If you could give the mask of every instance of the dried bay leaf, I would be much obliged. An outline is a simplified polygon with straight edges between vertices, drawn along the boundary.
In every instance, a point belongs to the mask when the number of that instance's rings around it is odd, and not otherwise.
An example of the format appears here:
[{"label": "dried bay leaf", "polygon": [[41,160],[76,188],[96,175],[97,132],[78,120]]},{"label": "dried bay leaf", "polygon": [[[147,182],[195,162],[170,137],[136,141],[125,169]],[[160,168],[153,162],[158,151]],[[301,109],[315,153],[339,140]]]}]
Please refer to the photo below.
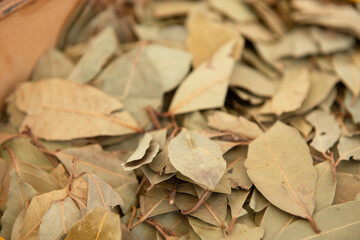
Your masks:
[{"label": "dried bay leaf", "polygon": [[249,190],[247,191],[239,189],[240,190],[233,190],[230,195],[227,196],[229,204],[231,210],[231,214],[232,218],[237,218],[247,214],[247,212],[243,207],[244,204],[250,192]]},{"label": "dried bay leaf", "polygon": [[109,211],[113,208],[118,205],[120,206],[124,204],[124,201],[118,193],[117,191],[116,191],[109,185],[103,180],[97,176],[93,174],[89,175],[88,176],[88,188],[87,207],[87,211],[90,211],[96,207],[103,208]]},{"label": "dried bay leaf", "polygon": [[237,23],[236,28],[240,33],[241,35],[253,42],[270,42],[275,40],[275,35],[269,31],[269,30],[260,23],[256,22],[249,22],[251,23],[238,24]]},{"label": "dried bay leaf", "polygon": [[150,165],[145,165],[141,167],[141,169],[143,173],[149,181],[150,182],[150,186],[154,186],[159,183],[165,181],[169,179],[175,175],[175,173],[165,174],[160,174],[152,170],[149,166]]},{"label": "dried bay leaf", "polygon": [[[320,233],[315,233],[310,225],[307,221],[303,220],[299,220],[292,224],[279,235],[275,240],[290,239],[325,239],[329,240],[342,239],[357,239],[360,233],[360,227],[359,229],[360,221],[360,201],[353,201],[346,203],[332,206],[322,210],[314,215],[314,219],[318,226],[321,231]],[[335,221],[329,221],[329,219],[338,219]]]},{"label": "dried bay leaf", "polygon": [[[358,124],[360,121],[360,97],[355,98],[352,93],[348,90],[345,94],[345,101],[344,101],[346,109],[350,112],[351,115],[354,122]],[[360,75],[360,72],[359,73]]]},{"label": "dried bay leaf", "polygon": [[335,70],[337,74],[346,87],[350,90],[355,100],[358,97],[360,89],[360,71],[358,65],[355,63],[353,58],[350,54],[346,54],[340,53],[341,54],[337,54],[332,57],[332,62]]},{"label": "dried bay leaf", "polygon": [[76,155],[78,159],[76,165],[75,176],[83,172],[87,172],[95,174],[109,184],[112,188],[117,188],[124,184],[131,183],[137,184],[137,180],[133,172],[126,172],[121,165],[121,161],[117,158],[115,154],[103,151],[100,145],[92,145],[76,148],[70,148],[60,151],[56,153],[57,158],[61,161],[70,173],[73,166],[72,161]]},{"label": "dried bay leaf", "polygon": [[337,183],[333,181],[333,176],[330,163],[329,161],[325,161],[321,163],[320,163],[315,166],[317,173],[317,184],[316,197],[315,212],[321,211],[321,210],[331,206],[333,202],[335,194],[335,191]]},{"label": "dried bay leaf", "polygon": [[145,134],[143,138],[141,139],[137,148],[134,153],[130,156],[128,160],[121,165],[123,166],[125,171],[130,171],[138,168],[142,166],[142,165],[149,164],[154,158],[157,154],[160,148],[159,144],[156,142],[152,140],[152,136],[149,134]]},{"label": "dried bay leaf", "polygon": [[322,102],[327,98],[337,82],[338,82],[338,77],[333,74],[326,72],[313,69],[312,69],[309,76],[310,82],[310,88],[307,96],[301,106],[296,112],[297,114],[301,114],[306,112],[312,109],[318,105]]},{"label": "dried bay leaf", "polygon": [[84,54],[67,78],[80,83],[85,83],[93,79],[96,75],[107,62],[111,56],[115,54],[118,46],[116,34],[112,27],[108,27],[101,32],[93,38],[89,44],[87,49]]},{"label": "dried bay leaf", "polygon": [[305,66],[295,64],[288,68],[287,68],[284,74],[283,79],[277,91],[274,95],[270,102],[271,112],[275,113],[278,116],[285,112],[289,112],[294,111],[300,108],[305,99],[308,94],[310,88],[309,71]]},{"label": "dried bay leaf", "polygon": [[[131,233],[135,239],[153,240],[156,239],[156,229],[152,226],[151,226],[148,224],[143,222],[139,224],[131,229]],[[131,212],[122,217],[121,220],[122,224],[126,225],[126,227],[129,223],[130,219],[134,219],[133,220],[131,224],[134,225],[137,221],[138,220],[134,218],[131,218],[132,213]],[[136,211],[136,215],[137,215],[141,214],[140,209],[137,209]]]},{"label": "dried bay leaf", "polygon": [[183,128],[183,130],[174,138],[170,141],[168,154],[171,164],[182,174],[188,177],[197,183],[204,186],[209,189],[213,190],[225,172],[226,166],[226,162],[223,158],[221,149],[218,145],[207,138],[203,136]]},{"label": "dried bay leaf", "polygon": [[232,56],[233,49],[239,40],[233,39],[224,45],[208,60],[200,65],[185,79],[177,90],[174,97],[171,102],[169,110],[169,114],[178,114],[211,108],[220,107],[223,105],[228,86],[229,78],[235,64],[235,60]]},{"label": "dried bay leaf", "polygon": [[332,114],[319,110],[315,110],[306,117],[307,121],[311,123],[316,129],[315,136],[312,142],[311,141],[311,146],[320,152],[326,153],[327,150],[335,144],[340,136],[341,132],[339,125],[335,118]]},{"label": "dried bay leaf", "polygon": [[10,174],[10,172],[12,168],[9,162],[4,159],[0,157],[0,211],[3,213],[5,211],[6,207],[6,203],[8,199],[8,193],[11,181]]},{"label": "dried bay leaf", "polygon": [[176,205],[170,205],[168,204],[168,200],[169,196],[168,195],[164,190],[156,188],[155,188],[150,191],[146,192],[145,194],[140,196],[139,203],[140,201],[140,207],[142,216],[150,217],[170,212],[177,211],[178,209]]},{"label": "dried bay leaf", "polygon": [[24,222],[22,228],[21,238],[31,239],[38,239],[39,227],[42,221],[44,215],[50,206],[52,202],[61,200],[66,197],[66,190],[59,190],[50,192],[34,197],[31,202],[27,210],[24,218]]},{"label": "dried bay leaf", "polygon": [[269,204],[269,203],[267,200],[258,190],[254,189],[249,203],[249,207],[255,211],[253,212],[259,212],[266,208]]},{"label": "dried bay leaf", "polygon": [[231,92],[232,91],[241,99],[245,101],[251,102],[249,103],[252,105],[259,105],[263,103],[264,103],[264,99],[260,97],[255,96],[243,90],[242,90],[235,88],[231,88]]},{"label": "dried bay leaf", "polygon": [[221,228],[207,223],[200,220],[196,218],[192,217],[189,216],[188,218],[190,226],[191,226],[195,233],[199,236],[201,240],[217,240],[221,239],[224,235],[224,234]]},{"label": "dried bay leaf", "polygon": [[[227,199],[226,195],[217,193],[213,193],[209,199],[195,211],[189,214],[190,215],[199,219],[207,223],[224,228],[225,220],[227,212]],[[185,211],[191,209],[200,199],[191,195],[180,193],[176,195],[175,202],[176,206],[181,210]]]},{"label": "dried bay leaf", "polygon": [[188,233],[188,231],[190,228],[190,226],[187,219],[187,216],[179,214],[180,213],[175,212],[171,212],[171,213],[159,215],[153,218],[157,221],[168,230],[174,231],[177,236],[182,236]]},{"label": "dried bay leaf", "polygon": [[[249,177],[259,191],[273,204],[283,210],[297,216],[310,219],[315,207],[316,175],[316,171],[312,163],[312,159],[308,147],[297,131],[281,122],[277,122],[271,129],[250,143],[249,148],[248,157],[244,164]],[[283,147],[286,142],[286,148]]]},{"label": "dried bay leaf", "polygon": [[175,1],[166,2],[168,1],[159,2],[155,2],[153,6],[152,7],[152,12],[155,18],[165,18],[179,16],[186,15],[190,10],[198,5],[198,3],[189,1],[179,0],[175,0]]},{"label": "dried bay leaf", "polygon": [[264,233],[264,229],[261,227],[250,227],[244,224],[235,224],[230,235],[228,235],[224,238],[222,238],[220,239],[227,240],[234,240],[238,239],[251,240],[259,240],[263,239]]},{"label": "dried bay leaf", "polygon": [[13,170],[10,173],[11,179],[10,186],[8,194],[7,208],[1,218],[1,225],[2,227],[1,232],[1,236],[6,239],[10,239],[14,223],[15,223],[16,217],[20,214],[21,210],[25,209],[27,203],[36,195],[36,191],[30,185],[23,181],[19,175]]},{"label": "dried bay leaf", "polygon": [[66,235],[71,228],[76,222],[82,218],[81,212],[70,197],[68,197],[63,200],[53,202],[48,209],[44,215],[41,222],[39,230],[39,240],[55,239],[54,240],[64,239]]},{"label": "dried bay leaf", "polygon": [[40,58],[34,68],[32,72],[31,80],[35,81],[40,80],[44,78],[66,78],[70,73],[74,67],[73,62],[64,54],[60,51],[54,48],[53,48],[46,51]]},{"label": "dried bay leaf", "polygon": [[163,92],[167,92],[174,89],[176,87],[189,71],[192,58],[191,54],[185,51],[178,49],[172,48],[157,44],[150,44],[145,50],[150,60],[159,73]]},{"label": "dried bay leaf", "polygon": [[278,83],[269,79],[254,69],[243,64],[236,64],[230,82],[230,86],[233,86],[243,88],[251,92],[256,95],[267,97],[271,97],[276,91]]},{"label": "dried bay leaf", "polygon": [[341,136],[338,147],[339,154],[340,156],[340,160],[360,160],[360,136],[353,136],[349,137],[345,136]]},{"label": "dried bay leaf", "polygon": [[[193,56],[193,65],[196,67],[208,60],[215,54],[217,53],[222,46],[226,44],[231,40],[235,38],[239,38],[239,35],[236,30],[226,26],[223,24],[213,21],[209,15],[212,14],[201,8],[197,8],[191,11],[187,19],[186,24],[189,33],[186,41],[187,49]],[[237,42],[232,44],[231,48],[236,48],[234,52],[233,49],[225,54],[228,55],[234,53],[236,60],[239,57],[244,40],[238,39]],[[211,38],[211,41],[208,39]]]},{"label": "dried bay leaf", "polygon": [[137,206],[138,202],[138,199],[136,193],[137,193],[138,185],[137,183],[133,183],[129,182],[131,183],[121,185],[121,186],[115,189],[116,191],[120,196],[123,199],[124,203],[120,207],[123,213],[126,214],[131,211],[132,207],[133,206]]},{"label": "dried bay leaf", "polygon": [[241,23],[246,22],[253,21],[257,20],[255,16],[249,8],[243,1],[231,0],[211,0],[209,1],[208,1],[210,6],[215,9],[222,13],[228,17],[236,22]]},{"label": "dried bay leaf", "polygon": [[84,239],[93,239],[104,240],[121,239],[120,218],[117,214],[107,211],[98,207],[96,207],[90,211],[81,219],[74,224],[71,228],[65,240],[74,240],[83,238]]},{"label": "dried bay leaf", "polygon": [[334,204],[337,204],[355,200],[357,199],[355,199],[357,195],[360,191],[360,176],[358,175],[353,174],[349,173],[345,173],[339,172],[341,173],[337,173],[337,183],[335,195],[334,200]]},{"label": "dried bay leaf", "polygon": [[259,126],[255,123],[248,120],[244,117],[240,116],[237,117],[233,115],[224,112],[218,111],[217,111],[212,114],[208,116],[208,125],[211,127],[219,130],[233,132],[243,137],[253,139],[257,137],[262,134],[262,131]]},{"label": "dried bay leaf", "polygon": [[277,208],[271,204],[267,207],[267,208],[261,222],[261,227],[265,228],[265,232],[263,240],[273,240],[291,224],[296,220],[296,217],[289,214]]},{"label": "dried bay leaf", "polygon": [[137,132],[141,132],[133,118],[126,112],[112,113],[122,108],[122,104],[115,99],[92,87],[61,79],[50,79],[29,83],[23,83],[16,91],[16,106],[22,111],[28,113],[21,127],[28,125],[36,136],[49,140],[70,140],[76,138],[91,137],[101,135],[122,135]]}]

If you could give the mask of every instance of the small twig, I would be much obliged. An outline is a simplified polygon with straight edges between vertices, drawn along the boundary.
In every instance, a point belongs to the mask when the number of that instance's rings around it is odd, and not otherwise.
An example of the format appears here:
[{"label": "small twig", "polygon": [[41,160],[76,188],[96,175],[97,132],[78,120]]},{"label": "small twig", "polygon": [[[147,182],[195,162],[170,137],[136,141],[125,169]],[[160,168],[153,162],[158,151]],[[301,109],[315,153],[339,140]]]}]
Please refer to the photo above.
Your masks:
[{"label": "small twig", "polygon": [[202,196],[196,204],[195,206],[188,210],[183,211],[182,209],[181,214],[186,215],[190,214],[195,211],[201,206],[202,206],[205,201],[211,196],[212,192],[209,190],[207,190]]},{"label": "small twig", "polygon": [[69,196],[71,191],[71,186],[74,179],[75,175],[76,166],[78,158],[79,157],[75,156],[72,161],[73,163],[72,169],[70,174],[69,181],[67,185],[66,190],[67,196]]},{"label": "small twig", "polygon": [[[145,222],[149,224],[149,225],[154,226],[165,239],[166,240],[171,239],[168,237],[176,236],[176,233],[174,231],[167,229],[158,222],[155,220],[151,218],[149,218],[144,221]],[[141,218],[142,216],[140,215],[137,217]]]},{"label": "small twig", "polygon": [[10,158],[18,175],[21,176],[20,173],[20,172],[19,168],[17,164],[15,155],[11,148],[7,146],[2,147],[9,152]]},{"label": "small twig", "polygon": [[316,233],[320,233],[321,232],[317,226],[314,220],[310,214],[307,219],[308,219],[311,224],[313,228]]},{"label": "small twig", "polygon": [[170,193],[169,196],[168,204],[171,205],[173,205],[175,203],[175,199],[178,185],[178,180],[175,178],[173,182],[172,188]]},{"label": "small twig", "polygon": [[332,152],[328,151],[327,152],[328,154],[322,152],[321,154],[327,159],[330,161],[333,176],[333,180],[335,183],[337,179],[336,172],[336,165],[334,161],[333,154]]},{"label": "small twig", "polygon": [[233,217],[231,220],[230,224],[227,230],[225,231],[227,235],[230,235],[232,231],[233,227],[234,226],[236,221],[236,217]]},{"label": "small twig", "polygon": [[127,226],[127,229],[130,230],[130,228],[135,217],[136,213],[136,207],[134,206],[132,206],[132,213],[131,217]]},{"label": "small twig", "polygon": [[146,110],[154,127],[156,128],[154,129],[160,129],[162,128],[158,118],[153,108],[150,105],[146,107]]}]

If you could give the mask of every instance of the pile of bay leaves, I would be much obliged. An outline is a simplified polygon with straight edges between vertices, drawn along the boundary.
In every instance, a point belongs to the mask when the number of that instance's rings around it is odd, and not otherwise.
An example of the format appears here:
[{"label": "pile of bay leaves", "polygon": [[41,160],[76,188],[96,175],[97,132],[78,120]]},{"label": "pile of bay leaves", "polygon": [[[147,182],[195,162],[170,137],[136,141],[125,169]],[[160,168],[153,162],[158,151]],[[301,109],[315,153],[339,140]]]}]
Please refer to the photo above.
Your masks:
[{"label": "pile of bay leaves", "polygon": [[52,240],[63,239],[216,240],[221,239],[278,240],[301,239],[360,239],[360,68],[360,4],[349,1],[327,0],[224,0],[118,1],[91,1],[75,15],[60,38],[58,48],[49,49],[38,61],[28,82],[19,85],[7,100],[7,106],[0,125],[0,201],[1,235],[5,239],[22,240],[29,239]]}]

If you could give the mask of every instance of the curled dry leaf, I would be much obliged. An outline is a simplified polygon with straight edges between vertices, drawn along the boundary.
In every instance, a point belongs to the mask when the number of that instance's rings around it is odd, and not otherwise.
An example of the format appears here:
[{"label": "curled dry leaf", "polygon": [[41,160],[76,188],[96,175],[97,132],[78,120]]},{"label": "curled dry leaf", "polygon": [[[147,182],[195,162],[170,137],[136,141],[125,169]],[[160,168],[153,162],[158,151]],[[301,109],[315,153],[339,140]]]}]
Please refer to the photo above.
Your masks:
[{"label": "curled dry leaf", "polygon": [[157,154],[160,148],[159,144],[157,142],[153,141],[153,139],[151,135],[147,133],[144,136],[140,141],[138,146],[134,153],[129,157],[127,161],[122,164],[122,167],[123,165],[125,171],[128,171],[136,169],[142,166],[142,165],[149,164],[154,158]]},{"label": "curled dry leaf", "polygon": [[[350,112],[351,115],[354,122],[355,123],[359,123],[360,121],[360,97],[354,98],[354,95],[348,89],[345,94],[345,101],[344,101],[346,109]],[[360,75],[360,72],[359,73]]]},{"label": "curled dry leaf", "polygon": [[243,1],[229,0],[210,0],[209,3],[210,6],[215,9],[222,13],[231,19],[238,23],[242,23],[256,20],[256,16],[254,15],[250,9]]},{"label": "curled dry leaf", "polygon": [[243,41],[236,38],[224,44],[210,59],[200,65],[185,79],[177,90],[169,108],[169,114],[179,114],[199,110],[220,107],[224,104],[224,102],[231,73],[235,64],[235,60],[233,56],[234,49],[238,43]]},{"label": "curled dry leaf", "polygon": [[169,158],[172,165],[182,174],[191,179],[198,184],[207,188],[213,190],[216,186],[225,172],[226,166],[226,162],[222,156],[222,152],[219,146],[206,137],[190,131],[184,128],[176,137],[172,139],[169,145]]},{"label": "curled dry leaf", "polygon": [[334,204],[344,203],[350,201],[357,200],[356,197],[360,192],[360,176],[355,174],[347,173],[338,173],[337,176],[337,183],[335,195],[334,200]]},{"label": "curled dry leaf", "polygon": [[115,99],[92,87],[61,79],[48,79],[31,83],[23,83],[16,91],[16,106],[27,114],[22,124],[22,130],[25,126],[29,126],[37,137],[43,138],[49,140],[69,140],[77,138],[91,137],[101,135],[122,135],[137,132],[143,132],[138,128],[137,124],[127,112],[112,113],[118,111],[122,108],[122,104]]},{"label": "curled dry leaf", "polygon": [[68,79],[81,83],[85,83],[93,79],[96,75],[107,62],[110,58],[110,57],[114,55],[116,51],[118,46],[116,34],[112,27],[108,27],[110,28],[106,28],[91,40],[84,54],[81,58],[68,77]]},{"label": "curled dry leaf", "polygon": [[343,135],[340,139],[338,147],[338,151],[340,156],[339,159],[342,160],[360,160],[360,137],[358,136],[352,136],[350,137],[344,136]]},{"label": "curled dry leaf", "polygon": [[[316,182],[317,178],[315,168],[312,164],[312,158],[307,145],[295,128],[290,127],[281,122],[277,122],[271,129],[250,143],[247,160],[245,162],[245,167],[249,177],[259,191],[273,204],[283,210],[297,216],[310,219],[315,209],[315,202]],[[282,147],[286,144],[286,148]]]}]

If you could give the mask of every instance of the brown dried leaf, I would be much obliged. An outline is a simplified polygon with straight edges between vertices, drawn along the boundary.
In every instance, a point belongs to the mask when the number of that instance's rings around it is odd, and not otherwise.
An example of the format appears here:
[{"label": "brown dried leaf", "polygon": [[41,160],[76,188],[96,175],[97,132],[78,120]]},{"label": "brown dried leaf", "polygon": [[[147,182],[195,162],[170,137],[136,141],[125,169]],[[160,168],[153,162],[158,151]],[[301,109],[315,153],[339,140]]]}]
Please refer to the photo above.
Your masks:
[{"label": "brown dried leaf", "polygon": [[113,112],[121,109],[123,104],[91,86],[84,85],[66,80],[56,79],[49,79],[30,83],[23,83],[16,91],[16,106],[22,111],[28,113],[21,127],[29,126],[37,137],[43,138],[49,140],[69,140],[77,138],[91,137],[101,135],[122,135],[137,132],[141,132],[133,118],[126,112],[114,113]]}]

